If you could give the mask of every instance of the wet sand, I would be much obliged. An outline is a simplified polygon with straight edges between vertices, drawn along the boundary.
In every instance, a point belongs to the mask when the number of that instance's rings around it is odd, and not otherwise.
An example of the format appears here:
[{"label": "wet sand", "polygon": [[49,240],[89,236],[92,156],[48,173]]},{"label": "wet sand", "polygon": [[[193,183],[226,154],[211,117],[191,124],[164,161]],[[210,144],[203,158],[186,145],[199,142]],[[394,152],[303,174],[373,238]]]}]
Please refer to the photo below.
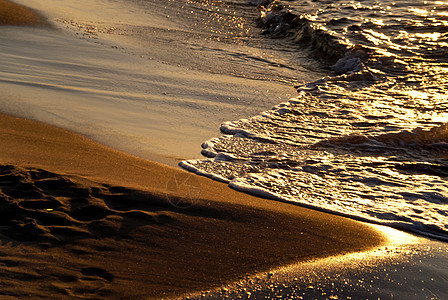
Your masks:
[{"label": "wet sand", "polygon": [[[370,249],[385,242],[382,234],[363,223],[291,205],[258,198],[236,192],[225,185],[173,168],[126,154],[104,146],[75,133],[40,123],[0,114],[0,241],[0,294],[6,298],[68,298],[91,297],[98,299],[134,298],[156,298],[178,296],[197,291],[211,289],[272,268],[350,252]],[[23,7],[0,0],[1,24],[28,25],[43,21],[40,17]]]},{"label": "wet sand", "polygon": [[77,134],[40,123],[4,115],[0,115],[0,166],[2,213],[0,286],[3,294],[18,297],[28,295],[33,297],[92,296],[99,298],[178,296],[182,294],[215,287],[279,266],[344,253],[369,249],[385,242],[381,233],[360,222],[286,204],[249,196],[229,189],[226,185],[187,173],[181,170],[131,156],[101,145]]},{"label": "wet sand", "polygon": [[[0,59],[2,63],[0,70],[0,102],[1,112],[32,119],[80,133],[115,149],[141,157],[166,163],[182,159],[201,158],[200,147],[202,142],[219,134],[219,127],[222,122],[256,114],[285,100],[297,93],[293,87],[280,82],[256,80],[232,76],[226,73],[212,74],[207,71],[195,70],[183,65],[179,66],[175,61],[167,64],[164,58],[154,58],[152,54],[172,56],[164,51],[164,47],[174,48],[176,44],[154,36],[158,43],[143,41],[143,47],[133,33],[140,28],[133,23],[156,22],[142,10],[134,9],[135,1],[113,1],[104,6],[104,1],[98,0],[91,1],[17,0],[43,14],[51,24],[51,28],[30,26],[1,26],[0,45]],[[169,39],[182,40],[183,31],[167,31],[172,35]],[[300,72],[307,81],[321,75],[311,72]],[[96,35],[84,31],[94,26],[98,31]],[[149,37],[153,36],[151,27],[145,30]],[[183,61],[190,57],[188,53],[178,59]],[[104,32],[104,27],[116,30]],[[106,18],[115,13],[117,18]],[[135,22],[134,11],[139,21]],[[176,49],[177,53],[185,53]]]},{"label": "wet sand", "polygon": [[[422,240],[405,245],[394,245],[370,225],[295,206],[249,196],[232,190],[225,185],[171,167],[134,157],[99,144],[77,134],[40,123],[0,114],[0,294],[2,299],[33,298],[53,298],[136,299],[182,297],[220,299],[224,297],[237,298],[307,298],[326,299],[335,296],[367,299],[373,293],[386,299],[395,295],[404,299],[432,297],[443,299],[445,294],[447,250],[445,244]],[[0,10],[20,15],[24,8],[1,0]],[[14,23],[2,15],[2,23],[29,25],[32,17],[24,17],[25,23]],[[55,97],[48,89],[42,90],[43,99]],[[9,98],[7,89],[2,97]],[[391,238],[396,239],[398,235],[395,231]],[[40,60],[31,54],[31,59]]]}]

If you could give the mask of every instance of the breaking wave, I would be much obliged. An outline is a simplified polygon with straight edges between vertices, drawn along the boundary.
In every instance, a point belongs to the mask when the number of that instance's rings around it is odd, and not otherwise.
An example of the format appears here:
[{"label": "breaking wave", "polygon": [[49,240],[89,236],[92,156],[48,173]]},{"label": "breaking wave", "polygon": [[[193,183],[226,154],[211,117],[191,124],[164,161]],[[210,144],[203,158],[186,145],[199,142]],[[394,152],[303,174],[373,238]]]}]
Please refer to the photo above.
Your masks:
[{"label": "breaking wave", "polygon": [[259,25],[266,36],[283,41],[293,41],[302,49],[331,68],[333,75],[297,87],[298,96],[256,116],[223,123],[220,129],[225,135],[204,143],[202,153],[207,159],[181,162],[181,166],[191,171],[226,182],[235,189],[281,201],[285,201],[349,217],[392,226],[448,241],[448,55],[448,4],[435,1],[334,1],[279,1],[251,1],[260,11]]}]

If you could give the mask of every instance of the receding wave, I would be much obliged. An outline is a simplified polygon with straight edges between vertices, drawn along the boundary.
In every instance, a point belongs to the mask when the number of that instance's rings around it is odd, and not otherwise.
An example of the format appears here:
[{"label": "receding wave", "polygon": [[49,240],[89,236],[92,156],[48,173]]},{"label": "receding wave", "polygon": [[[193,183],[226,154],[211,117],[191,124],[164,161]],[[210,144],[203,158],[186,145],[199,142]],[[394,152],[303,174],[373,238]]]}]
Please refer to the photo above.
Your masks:
[{"label": "receding wave", "polygon": [[202,153],[208,159],[184,161],[180,165],[189,170],[226,182],[235,189],[274,199],[293,203],[355,218],[397,227],[448,241],[448,100],[448,56],[441,55],[448,50],[448,5],[437,1],[348,1],[317,1],[255,2],[261,11],[260,23],[266,36],[285,43],[295,42],[302,49],[308,49],[309,55],[332,67],[333,75],[297,86],[298,96],[252,117],[223,123],[220,130],[226,135],[203,143]]}]

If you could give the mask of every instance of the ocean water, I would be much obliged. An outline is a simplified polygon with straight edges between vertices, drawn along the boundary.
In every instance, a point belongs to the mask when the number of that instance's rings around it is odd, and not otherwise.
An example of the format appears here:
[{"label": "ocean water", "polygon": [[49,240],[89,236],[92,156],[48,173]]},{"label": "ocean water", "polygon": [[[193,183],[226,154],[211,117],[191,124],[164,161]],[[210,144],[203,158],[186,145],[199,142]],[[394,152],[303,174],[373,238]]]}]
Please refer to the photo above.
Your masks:
[{"label": "ocean water", "polygon": [[252,0],[253,9],[259,14],[258,23],[261,35],[294,52],[314,60],[328,70],[328,74],[317,80],[294,84],[298,95],[255,116],[224,122],[220,128],[223,135],[202,143],[204,159],[183,161],[179,164],[186,169],[227,183],[234,189],[280,201],[285,201],[353,218],[386,225],[443,240],[448,239],[448,1],[369,0],[359,1],[332,1],[324,0],[286,1]]},{"label": "ocean water", "polygon": [[[448,102],[447,97],[448,1],[328,1],[210,0],[65,0],[16,0],[41,12],[52,23],[52,28],[29,28],[3,27],[0,36],[0,111],[45,122],[79,132],[115,148],[150,159],[168,156],[186,169],[228,183],[232,188],[281,201],[285,201],[362,220],[383,224],[444,240],[448,240]],[[208,140],[202,144],[204,159],[199,159],[200,142]]]}]

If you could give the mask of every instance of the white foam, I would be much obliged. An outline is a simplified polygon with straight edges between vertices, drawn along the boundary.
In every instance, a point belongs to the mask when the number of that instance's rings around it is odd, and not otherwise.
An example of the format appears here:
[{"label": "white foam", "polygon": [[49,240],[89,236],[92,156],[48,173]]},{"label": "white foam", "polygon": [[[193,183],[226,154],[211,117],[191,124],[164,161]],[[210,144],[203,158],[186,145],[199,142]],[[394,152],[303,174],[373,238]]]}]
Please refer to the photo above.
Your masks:
[{"label": "white foam", "polygon": [[193,161],[181,161],[180,163],[179,161],[179,166],[185,169],[198,175],[199,175],[210,178],[217,181],[225,183],[229,183],[230,181],[228,179],[210,172],[206,172],[194,166],[191,162],[195,162]]}]

